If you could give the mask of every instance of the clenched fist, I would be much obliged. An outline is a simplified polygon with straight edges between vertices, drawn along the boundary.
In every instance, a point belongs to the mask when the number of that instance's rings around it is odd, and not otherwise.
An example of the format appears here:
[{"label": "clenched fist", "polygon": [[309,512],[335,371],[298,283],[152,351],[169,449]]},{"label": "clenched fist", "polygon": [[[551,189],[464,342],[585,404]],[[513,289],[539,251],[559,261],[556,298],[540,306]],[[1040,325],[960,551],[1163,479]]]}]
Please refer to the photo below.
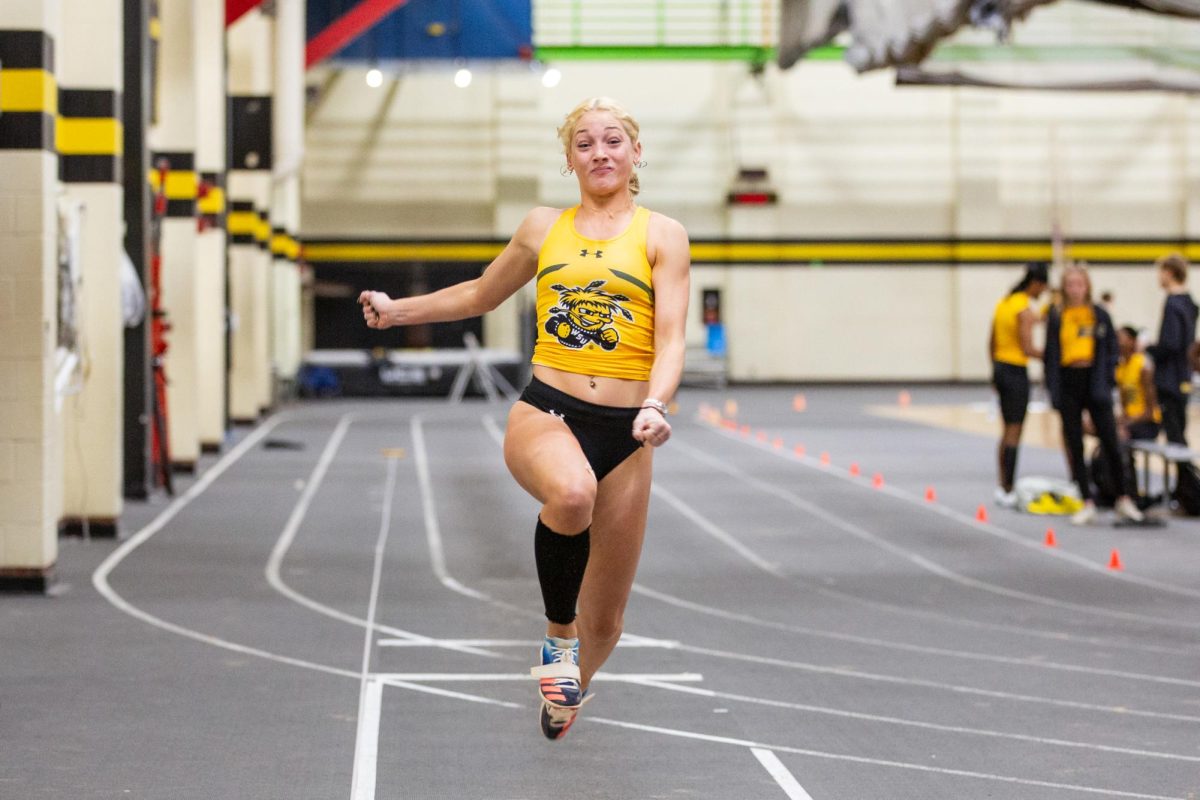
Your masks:
[{"label": "clenched fist", "polygon": [[364,319],[369,328],[384,329],[392,326],[386,309],[391,302],[391,298],[383,292],[371,291],[363,291],[360,295],[358,301],[362,307]]}]

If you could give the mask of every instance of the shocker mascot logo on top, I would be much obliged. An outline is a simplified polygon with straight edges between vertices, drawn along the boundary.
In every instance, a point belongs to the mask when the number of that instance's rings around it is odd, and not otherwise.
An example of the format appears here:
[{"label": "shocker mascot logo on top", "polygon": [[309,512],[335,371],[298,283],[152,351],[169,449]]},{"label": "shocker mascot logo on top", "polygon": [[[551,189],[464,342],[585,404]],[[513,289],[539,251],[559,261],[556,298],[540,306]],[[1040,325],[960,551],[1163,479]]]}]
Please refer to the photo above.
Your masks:
[{"label": "shocker mascot logo on top", "polygon": [[612,326],[614,314],[618,314],[628,321],[633,321],[634,316],[619,303],[630,301],[628,297],[603,291],[604,280],[596,280],[583,287],[569,288],[556,283],[549,288],[559,292],[558,305],[552,307],[545,326],[546,331],[555,336],[562,345],[574,349],[580,349],[593,343],[608,351],[615,350],[620,340],[619,332]]}]

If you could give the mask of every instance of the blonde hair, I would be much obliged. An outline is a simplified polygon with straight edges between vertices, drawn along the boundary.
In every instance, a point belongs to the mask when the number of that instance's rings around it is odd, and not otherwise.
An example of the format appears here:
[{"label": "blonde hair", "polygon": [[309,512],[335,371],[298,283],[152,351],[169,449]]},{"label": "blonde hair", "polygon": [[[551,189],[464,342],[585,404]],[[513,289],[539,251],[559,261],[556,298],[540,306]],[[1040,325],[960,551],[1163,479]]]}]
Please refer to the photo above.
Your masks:
[{"label": "blonde hair", "polygon": [[1068,304],[1069,300],[1065,289],[1068,276],[1075,274],[1079,274],[1083,276],[1086,288],[1085,301],[1087,304],[1091,304],[1093,291],[1090,274],[1086,266],[1081,263],[1075,263],[1065,267],[1062,277],[1062,301],[1064,306]]},{"label": "blonde hair", "polygon": [[[580,120],[587,112],[600,111],[611,113],[620,123],[634,145],[638,142],[640,127],[632,115],[613,99],[606,97],[593,97],[583,101],[567,114],[562,125],[557,128],[557,133],[563,148],[564,155],[569,155],[571,148],[571,141]],[[636,196],[640,190],[640,180],[634,171],[630,176],[629,187],[631,194]]]}]

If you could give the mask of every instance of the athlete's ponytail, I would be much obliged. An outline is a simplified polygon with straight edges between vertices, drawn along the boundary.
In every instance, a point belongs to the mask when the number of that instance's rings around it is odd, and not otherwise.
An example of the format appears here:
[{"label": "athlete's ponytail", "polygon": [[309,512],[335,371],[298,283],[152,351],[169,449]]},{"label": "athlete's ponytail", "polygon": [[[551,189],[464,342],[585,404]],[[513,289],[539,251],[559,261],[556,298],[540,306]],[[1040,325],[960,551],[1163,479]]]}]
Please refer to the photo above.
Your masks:
[{"label": "athlete's ponytail", "polygon": [[1046,262],[1038,261],[1027,263],[1026,272],[1022,280],[1011,289],[1010,295],[1019,292],[1026,291],[1032,283],[1039,282],[1045,284],[1049,283],[1048,266]]}]

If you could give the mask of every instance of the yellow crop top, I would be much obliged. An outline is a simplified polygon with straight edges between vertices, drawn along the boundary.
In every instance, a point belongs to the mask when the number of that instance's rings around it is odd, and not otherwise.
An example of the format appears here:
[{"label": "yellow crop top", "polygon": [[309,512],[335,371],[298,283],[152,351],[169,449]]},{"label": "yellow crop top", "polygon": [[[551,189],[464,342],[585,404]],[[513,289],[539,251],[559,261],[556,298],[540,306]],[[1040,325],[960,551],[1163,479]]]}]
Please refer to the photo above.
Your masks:
[{"label": "yellow crop top", "polygon": [[1062,310],[1060,339],[1062,352],[1061,364],[1065,366],[1078,362],[1089,362],[1094,359],[1095,347],[1095,313],[1090,304],[1065,308]]},{"label": "yellow crop top", "polygon": [[[1146,413],[1146,398],[1142,380],[1142,373],[1145,368],[1145,355],[1141,353],[1134,353],[1126,360],[1119,363],[1115,373],[1115,377],[1122,405],[1124,416],[1129,419],[1137,419]],[[1155,408],[1153,418],[1155,422],[1161,422],[1161,409]]]},{"label": "yellow crop top", "polygon": [[993,350],[992,357],[994,361],[1022,367],[1026,366],[1029,360],[1021,345],[1020,334],[1019,315],[1031,307],[1031,298],[1025,291],[1017,291],[1000,300],[995,309],[993,323]]},{"label": "yellow crop top", "polygon": [[639,206],[627,230],[608,240],[595,240],[580,235],[574,226],[577,207],[565,210],[550,229],[540,249],[536,281],[538,335],[531,363],[580,374],[643,381],[648,380],[654,357],[654,297],[650,264],[647,255],[647,230],[651,212]]}]

